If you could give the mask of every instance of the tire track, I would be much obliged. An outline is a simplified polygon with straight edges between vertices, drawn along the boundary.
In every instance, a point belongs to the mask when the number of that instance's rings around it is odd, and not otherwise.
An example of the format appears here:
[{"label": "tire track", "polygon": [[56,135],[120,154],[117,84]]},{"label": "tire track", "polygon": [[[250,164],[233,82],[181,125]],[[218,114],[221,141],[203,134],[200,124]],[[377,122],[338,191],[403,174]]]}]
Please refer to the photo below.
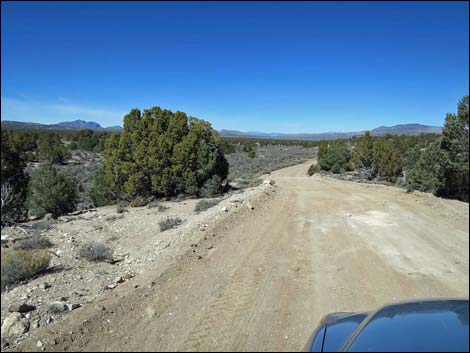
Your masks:
[{"label": "tire track", "polygon": [[224,291],[221,298],[215,298],[199,322],[190,333],[182,346],[180,351],[203,351],[208,350],[215,351],[226,350],[229,346],[234,350],[241,349],[246,338],[249,325],[256,313],[256,309],[262,301],[269,287],[274,269],[273,262],[285,232],[280,231],[290,215],[292,204],[295,200],[289,196],[281,213],[262,235],[248,256],[246,262],[241,265]]}]

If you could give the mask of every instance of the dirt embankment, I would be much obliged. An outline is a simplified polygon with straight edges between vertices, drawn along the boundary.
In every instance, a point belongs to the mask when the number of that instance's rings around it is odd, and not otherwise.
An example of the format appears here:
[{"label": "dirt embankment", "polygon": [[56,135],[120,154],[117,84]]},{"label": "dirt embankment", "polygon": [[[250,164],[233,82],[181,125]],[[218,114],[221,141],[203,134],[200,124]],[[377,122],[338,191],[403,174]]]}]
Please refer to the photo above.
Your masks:
[{"label": "dirt embankment", "polygon": [[408,194],[403,190],[384,186],[352,183],[319,176],[307,177],[306,172],[309,162],[273,172],[270,178],[276,181],[275,192],[267,193],[252,204],[254,208],[242,207],[236,212],[229,212],[205,230],[206,235],[197,238],[162,272],[156,268],[140,273],[132,283],[122,285],[104,297],[99,303],[83,307],[73,312],[61,324],[39,329],[19,346],[17,350],[36,350],[39,339],[44,350],[153,351],[161,350],[196,351],[232,350],[237,351],[287,351],[300,349],[322,316],[330,312],[369,310],[388,302],[418,298],[469,297],[469,204],[436,198],[428,194],[416,193]]}]

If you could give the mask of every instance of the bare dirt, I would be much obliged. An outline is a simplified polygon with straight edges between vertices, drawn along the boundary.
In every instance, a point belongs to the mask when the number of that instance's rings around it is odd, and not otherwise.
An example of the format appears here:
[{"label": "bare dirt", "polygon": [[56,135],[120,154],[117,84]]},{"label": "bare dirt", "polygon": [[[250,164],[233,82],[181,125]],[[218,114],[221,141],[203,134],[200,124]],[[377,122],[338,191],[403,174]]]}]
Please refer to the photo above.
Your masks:
[{"label": "bare dirt", "polygon": [[[268,177],[277,183],[271,190],[263,190],[251,202],[254,208],[242,207],[232,210],[193,237],[194,241],[176,256],[138,274],[134,279],[103,295],[98,301],[75,310],[59,323],[38,329],[14,349],[24,351],[38,350],[37,341],[41,340],[41,350],[71,351],[289,351],[301,349],[319,320],[327,313],[339,311],[360,311],[369,310],[388,302],[418,298],[469,297],[469,207],[467,203],[436,198],[428,194],[406,192],[398,188],[349,182],[319,176],[307,177],[306,172],[310,162],[276,171]],[[145,226],[136,219],[136,228]]]}]

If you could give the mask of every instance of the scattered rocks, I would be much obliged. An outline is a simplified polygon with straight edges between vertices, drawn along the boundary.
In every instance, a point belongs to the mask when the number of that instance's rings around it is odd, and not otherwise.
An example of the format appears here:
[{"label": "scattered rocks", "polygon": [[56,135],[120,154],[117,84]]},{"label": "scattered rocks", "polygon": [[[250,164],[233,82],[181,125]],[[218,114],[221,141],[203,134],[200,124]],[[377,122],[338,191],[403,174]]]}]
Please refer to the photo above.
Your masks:
[{"label": "scattered rocks", "polygon": [[111,290],[117,287],[117,285],[113,283],[111,284],[106,284],[104,287],[105,290]]},{"label": "scattered rocks", "polygon": [[19,336],[29,331],[30,323],[28,319],[24,317],[21,313],[13,312],[5,319],[3,324],[1,327],[1,335],[3,336],[10,337]]},{"label": "scattered rocks", "polygon": [[37,308],[33,305],[30,305],[24,302],[23,303],[17,304],[13,304],[9,306],[8,311],[13,313],[15,312],[22,313],[26,313],[34,310]]}]

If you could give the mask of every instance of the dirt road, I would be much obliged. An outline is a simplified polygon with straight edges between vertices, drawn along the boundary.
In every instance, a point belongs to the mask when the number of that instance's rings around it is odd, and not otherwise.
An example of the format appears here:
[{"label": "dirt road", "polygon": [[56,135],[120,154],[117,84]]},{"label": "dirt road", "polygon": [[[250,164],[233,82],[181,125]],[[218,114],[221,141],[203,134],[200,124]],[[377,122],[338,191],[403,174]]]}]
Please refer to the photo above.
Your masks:
[{"label": "dirt road", "polygon": [[[101,303],[79,309],[63,322],[38,331],[16,349],[33,351],[39,338],[45,350],[150,351],[161,350],[196,351],[277,351],[300,350],[323,315],[336,311],[359,311],[371,309],[391,301],[418,298],[451,297],[469,297],[469,219],[468,204],[440,199],[424,194],[411,194],[389,187],[340,181],[318,176],[308,177],[306,173],[309,163],[272,172],[270,178],[276,180],[276,194],[262,198],[254,205],[255,209],[231,214],[182,256],[161,275],[150,272],[141,278],[110,293]],[[197,256],[191,256],[194,248],[198,249]]]}]

